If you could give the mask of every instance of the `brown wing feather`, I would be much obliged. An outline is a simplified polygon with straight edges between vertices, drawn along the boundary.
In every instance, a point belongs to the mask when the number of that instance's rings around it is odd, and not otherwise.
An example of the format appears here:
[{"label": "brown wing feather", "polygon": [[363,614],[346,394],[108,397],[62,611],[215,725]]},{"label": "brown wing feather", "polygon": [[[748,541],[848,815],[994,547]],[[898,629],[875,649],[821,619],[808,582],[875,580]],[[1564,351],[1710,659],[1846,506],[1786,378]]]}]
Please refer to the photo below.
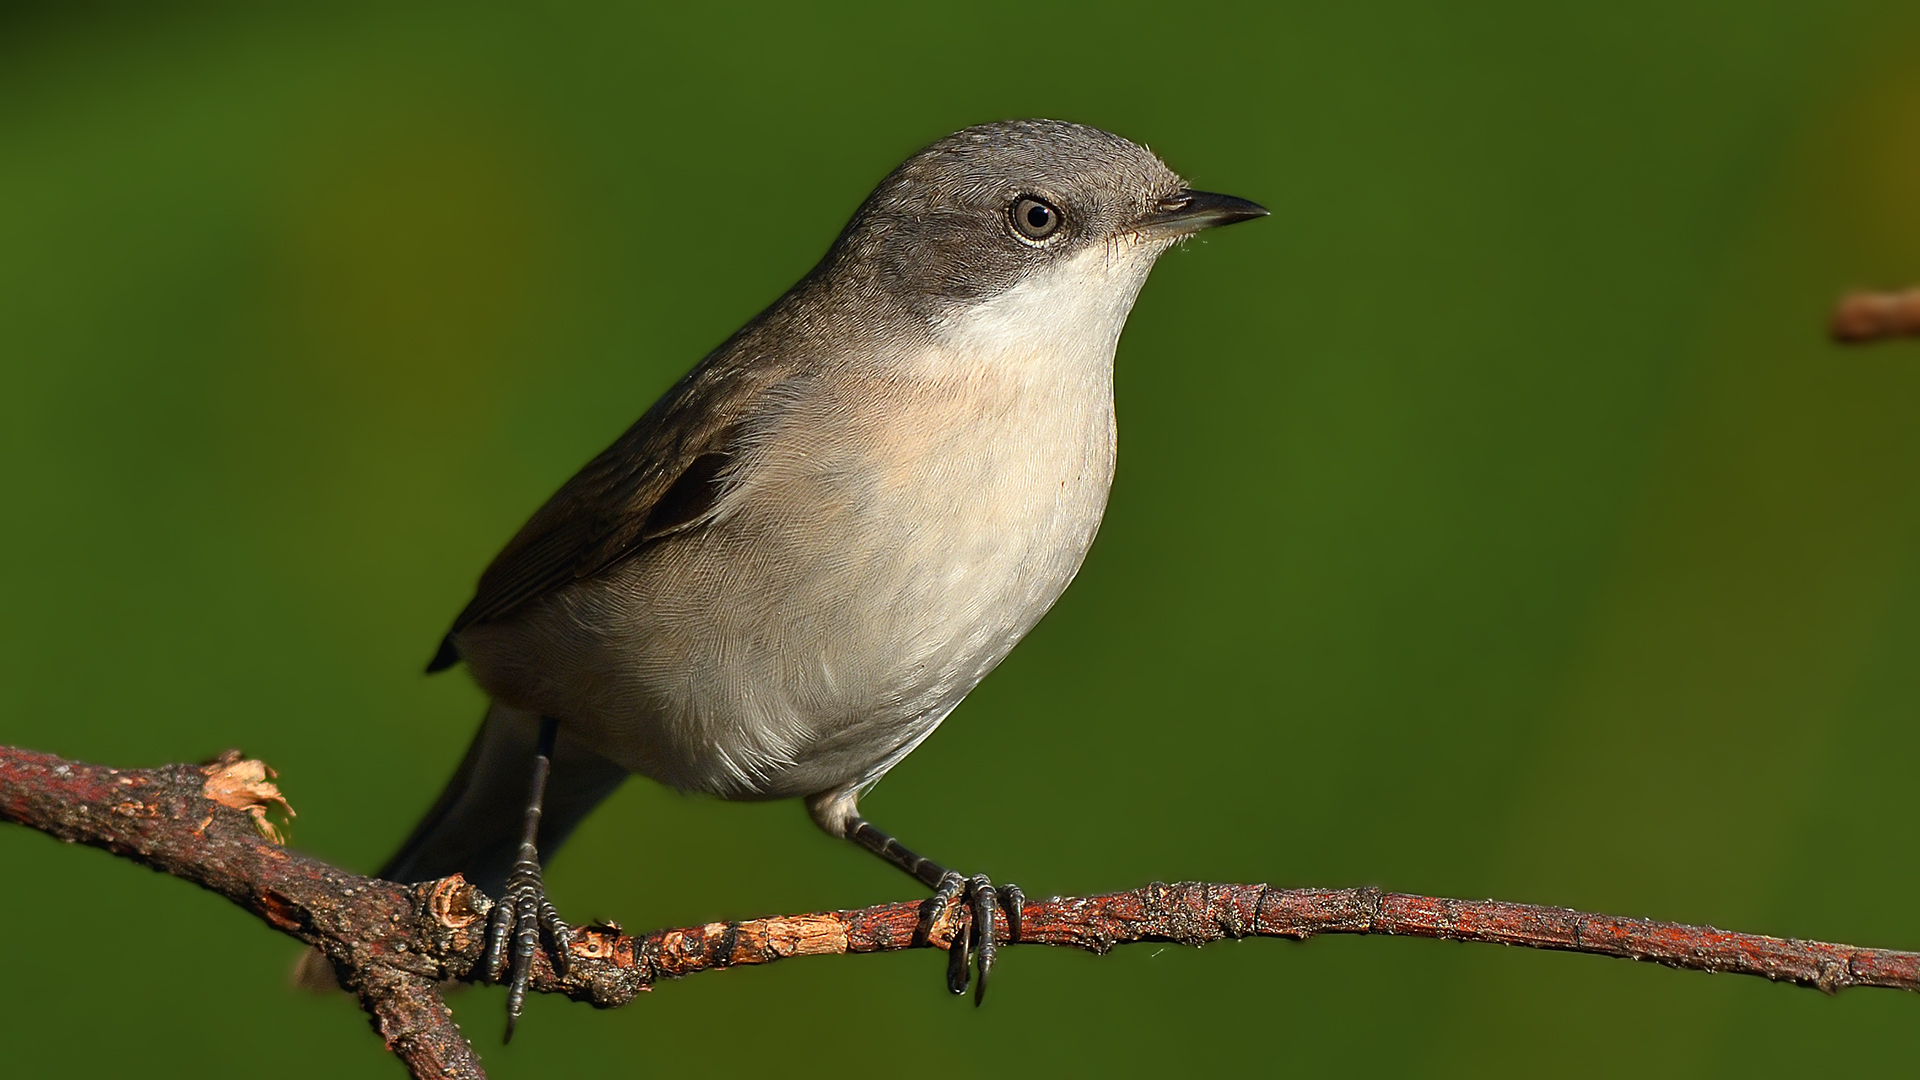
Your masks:
[{"label": "brown wing feather", "polygon": [[[459,615],[427,669],[431,673],[451,666],[459,659],[454,637],[468,626],[506,617],[524,604],[568,584],[610,568],[658,537],[699,526],[711,515],[720,490],[736,422],[767,385],[780,379],[787,371],[743,371],[740,366],[709,360],[680,381],[623,435],[572,478],[534,514],[483,573],[474,597]],[[684,422],[697,415],[700,424]]]}]

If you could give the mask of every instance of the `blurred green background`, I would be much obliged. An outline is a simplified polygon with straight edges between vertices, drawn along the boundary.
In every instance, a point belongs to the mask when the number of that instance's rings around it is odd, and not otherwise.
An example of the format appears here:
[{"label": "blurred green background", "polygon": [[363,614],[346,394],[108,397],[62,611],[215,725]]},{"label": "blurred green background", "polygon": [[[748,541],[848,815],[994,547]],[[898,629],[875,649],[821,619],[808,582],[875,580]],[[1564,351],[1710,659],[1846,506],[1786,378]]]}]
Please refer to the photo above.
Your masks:
[{"label": "blurred green background", "polygon": [[[1725,3],[864,6],[350,5],[269,14],[236,5],[10,5],[0,11],[0,694],[0,740],[119,766],[197,759],[236,745],[280,768],[300,849],[364,870],[397,844],[455,764],[483,708],[465,676],[419,672],[485,562],[537,504],[697,358],[809,268],[874,181],[911,150],[969,122],[1033,114],[1083,120],[1149,143],[1195,183],[1265,202],[1273,219],[1198,240],[1162,261],[1119,348],[1122,461],[1106,526],[1076,586],[1022,648],[863,807],[931,855],[1049,895],[1192,877],[1490,896],[1892,947],[1919,948],[1920,347],[1843,352],[1823,343],[1824,312],[1841,289],[1920,279],[1920,13],[1911,2]],[[1474,1075],[1736,1075],[1910,1067],[1920,1048],[1920,1000],[1873,990],[1839,996],[1588,957],[1407,940],[1339,939],[1007,954],[987,1009],[946,997],[937,954],[816,959],[671,983],[615,1014],[539,998],[514,1045],[499,1047],[501,992],[469,990],[454,1005],[496,1077],[656,1074],[880,1076],[990,1066],[1081,1075],[1209,1066]],[[162,1061],[184,1075],[243,1066],[285,1078],[396,1073],[350,1002],[285,989],[296,945],[220,900],[122,861],[0,828],[0,1026],[8,1075],[118,1075]],[[549,876],[564,913],[645,928],[911,897],[898,874],[815,831],[797,804],[725,805],[634,782],[587,824]]]}]

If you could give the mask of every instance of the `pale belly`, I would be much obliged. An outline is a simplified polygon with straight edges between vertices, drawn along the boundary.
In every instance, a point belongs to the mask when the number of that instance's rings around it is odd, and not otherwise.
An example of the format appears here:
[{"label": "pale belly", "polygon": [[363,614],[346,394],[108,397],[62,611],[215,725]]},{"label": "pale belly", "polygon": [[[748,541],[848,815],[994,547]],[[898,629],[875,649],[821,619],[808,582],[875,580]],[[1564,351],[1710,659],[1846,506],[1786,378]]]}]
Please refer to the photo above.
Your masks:
[{"label": "pale belly", "polygon": [[1104,509],[1115,459],[1110,382],[1098,376],[1035,393],[1030,386],[902,395],[912,401],[808,399],[775,416],[714,523],[651,547],[603,577],[565,589],[503,625],[471,628],[461,646],[483,687],[509,703],[557,717],[610,759],[671,786],[740,798],[805,795],[872,781],[919,743],[1006,654],[1060,596],[1085,558]]}]

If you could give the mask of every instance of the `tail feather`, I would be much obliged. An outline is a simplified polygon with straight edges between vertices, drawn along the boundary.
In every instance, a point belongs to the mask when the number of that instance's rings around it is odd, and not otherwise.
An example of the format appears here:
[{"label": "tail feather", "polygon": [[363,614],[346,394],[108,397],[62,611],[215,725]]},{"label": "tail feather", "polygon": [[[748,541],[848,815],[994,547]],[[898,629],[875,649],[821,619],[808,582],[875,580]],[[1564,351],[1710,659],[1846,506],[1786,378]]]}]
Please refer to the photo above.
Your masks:
[{"label": "tail feather", "polygon": [[[496,704],[491,707],[458,769],[425,817],[376,877],[403,883],[416,883],[459,873],[492,897],[500,897],[518,852],[538,738],[539,716]],[[543,860],[551,857],[583,818],[616,790],[628,774],[626,770],[568,739],[564,723],[559,732],[537,841]],[[318,992],[338,988],[332,965],[318,950],[307,949],[290,975],[293,985]]]},{"label": "tail feather", "polygon": [[[491,707],[458,769],[430,810],[376,876],[407,884],[460,873],[488,895],[500,896],[518,852],[538,737],[538,715],[496,704]],[[549,859],[583,818],[618,788],[628,772],[568,738],[566,725],[560,725],[537,842],[543,859]]]}]

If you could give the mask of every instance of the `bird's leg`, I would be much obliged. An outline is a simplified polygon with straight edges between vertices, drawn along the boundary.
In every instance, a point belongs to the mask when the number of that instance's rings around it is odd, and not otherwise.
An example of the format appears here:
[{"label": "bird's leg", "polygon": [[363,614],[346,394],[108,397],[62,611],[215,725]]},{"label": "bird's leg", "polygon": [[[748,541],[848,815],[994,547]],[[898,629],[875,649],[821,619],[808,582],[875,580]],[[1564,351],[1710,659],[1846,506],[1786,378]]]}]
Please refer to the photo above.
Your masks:
[{"label": "bird's leg", "polygon": [[1018,886],[1009,884],[996,889],[984,873],[967,878],[909,850],[896,839],[853,813],[845,819],[844,836],[935,890],[935,915],[956,897],[961,897],[970,916],[968,928],[953,939],[948,948],[948,989],[955,994],[965,994],[969,979],[970,953],[977,957],[978,979],[975,989],[976,1006],[983,1001],[996,954],[995,925],[1002,912],[1006,915],[1011,937],[1019,937],[1024,898]]},{"label": "bird's leg", "polygon": [[543,716],[535,758],[522,838],[516,861],[508,879],[505,895],[495,904],[490,917],[485,963],[488,980],[499,983],[504,971],[509,981],[508,1016],[504,1041],[510,1041],[522,1011],[541,930],[546,930],[552,945],[554,968],[564,973],[571,937],[570,927],[562,920],[546,896],[536,841],[557,732],[557,721]]}]

